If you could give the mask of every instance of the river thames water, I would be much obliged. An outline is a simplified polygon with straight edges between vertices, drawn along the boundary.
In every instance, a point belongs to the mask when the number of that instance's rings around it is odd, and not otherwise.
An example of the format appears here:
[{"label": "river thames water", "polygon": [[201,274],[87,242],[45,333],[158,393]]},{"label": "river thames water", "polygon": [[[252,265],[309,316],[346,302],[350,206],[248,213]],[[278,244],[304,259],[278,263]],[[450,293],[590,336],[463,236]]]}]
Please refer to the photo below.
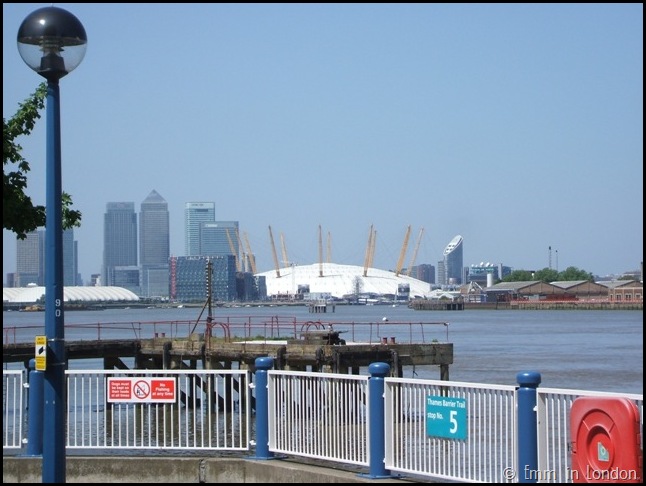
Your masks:
[{"label": "river thames water", "polygon": [[[449,370],[451,381],[515,385],[517,373],[525,371],[541,372],[542,387],[643,394],[643,311],[593,310],[526,310],[415,311],[405,306],[342,306],[323,314],[311,314],[306,306],[277,306],[226,308],[213,308],[213,319],[271,316],[292,317],[298,321],[321,320],[328,322],[410,322],[446,322],[449,326],[437,326],[438,340],[452,342],[454,347],[454,361]],[[98,311],[67,311],[64,316],[66,325],[114,322],[196,321],[200,316],[201,308],[146,308],[140,309],[110,309]],[[3,312],[3,343],[10,327],[34,327],[34,335],[44,334],[44,312]],[[439,379],[439,368],[435,366],[404,367],[404,378]],[[71,329],[64,334],[67,342],[78,338]],[[386,335],[398,338],[396,328],[389,326]],[[132,333],[125,330],[123,338],[132,338]]]}]

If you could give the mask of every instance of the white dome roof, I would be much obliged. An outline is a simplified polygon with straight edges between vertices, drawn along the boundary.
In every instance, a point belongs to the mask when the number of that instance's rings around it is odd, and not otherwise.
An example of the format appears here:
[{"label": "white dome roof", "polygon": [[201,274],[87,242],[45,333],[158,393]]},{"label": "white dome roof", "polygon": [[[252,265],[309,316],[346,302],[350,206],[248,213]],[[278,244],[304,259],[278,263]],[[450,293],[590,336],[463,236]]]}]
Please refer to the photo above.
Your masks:
[{"label": "white dome roof", "polygon": [[349,294],[354,294],[357,287],[355,279],[360,279],[360,292],[382,295],[396,295],[400,284],[408,284],[410,289],[410,298],[429,296],[431,289],[429,283],[402,274],[398,276],[393,272],[373,268],[369,268],[365,277],[364,268],[359,266],[323,263],[279,268],[279,278],[275,270],[255,274],[266,278],[267,295],[271,297],[277,295],[293,295],[297,293],[300,285],[308,285],[310,293],[330,294],[332,297],[339,298]]},{"label": "white dome roof", "polygon": [[[121,287],[111,287],[107,286],[95,287],[89,287],[72,286],[68,287],[64,287],[64,302],[96,302],[119,301],[138,301],[139,297],[131,291]],[[45,287],[41,286],[27,286],[29,287],[11,288],[3,288],[3,302],[14,303],[35,303],[45,295]]]}]

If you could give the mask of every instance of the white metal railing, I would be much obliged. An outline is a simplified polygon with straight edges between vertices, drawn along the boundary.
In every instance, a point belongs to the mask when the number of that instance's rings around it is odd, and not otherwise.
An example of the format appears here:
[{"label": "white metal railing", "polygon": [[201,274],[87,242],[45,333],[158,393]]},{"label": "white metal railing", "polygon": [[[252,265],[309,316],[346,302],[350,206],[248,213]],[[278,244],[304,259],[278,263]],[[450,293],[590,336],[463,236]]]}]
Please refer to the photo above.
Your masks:
[{"label": "white metal railing", "polygon": [[269,450],[273,452],[334,461],[364,466],[368,466],[369,450],[368,376],[364,376],[314,372],[301,372],[270,370],[268,374],[269,428]]},{"label": "white metal railing", "polygon": [[[251,411],[252,395],[249,372],[240,370],[108,370],[76,371],[66,370],[67,401],[66,448],[72,449],[228,450],[249,451],[256,426]],[[435,380],[384,378],[384,395],[375,398],[384,401],[384,464],[387,471],[436,479],[475,482],[517,482],[517,387]],[[272,452],[360,466],[371,466],[371,438],[369,376],[330,373],[269,370],[267,376],[269,447]],[[643,431],[643,395],[546,388],[538,387],[536,405],[538,466],[534,478],[540,482],[573,482],[570,413],[574,400],[583,396],[628,398],[637,406]],[[20,449],[26,442],[26,370],[3,370],[3,449]],[[465,430],[454,437],[439,436],[431,431],[429,403],[463,403],[464,415],[454,423]],[[158,379],[172,380],[174,395],[148,398],[146,386]],[[123,389],[134,390],[135,384],[142,387],[141,398],[123,399]]]},{"label": "white metal railing", "polygon": [[250,441],[250,409],[249,372],[237,370],[192,370],[118,371],[110,370],[88,371],[68,371],[66,372],[67,384],[67,448],[74,449],[110,448],[129,449],[193,449],[248,450]]},{"label": "white metal railing", "polygon": [[[385,398],[386,414],[386,467],[390,471],[426,476],[438,479],[477,482],[509,482],[511,471],[515,471],[516,459],[516,394],[514,386],[491,385],[433,380],[386,378]],[[428,404],[440,404],[435,410],[442,410],[449,414],[456,405],[462,409],[461,415],[438,417],[450,426],[456,438],[432,435],[429,421],[434,421],[438,412],[428,412]]]},{"label": "white metal railing", "polygon": [[23,443],[23,426],[24,422],[23,411],[24,411],[23,400],[24,395],[23,391],[24,385],[23,381],[24,373],[20,370],[3,370],[3,448],[12,449],[18,449],[22,447]]},{"label": "white metal railing", "polygon": [[[640,420],[643,431],[643,395],[563,389],[545,388],[538,387],[537,392],[537,428],[538,471],[535,478],[538,482],[551,483],[571,483],[575,481],[571,458],[572,452],[572,439],[570,425],[570,411],[575,400],[580,397],[603,397],[626,398],[633,401],[637,405],[640,415]],[[641,440],[641,448],[643,451],[643,435],[640,434]]]}]

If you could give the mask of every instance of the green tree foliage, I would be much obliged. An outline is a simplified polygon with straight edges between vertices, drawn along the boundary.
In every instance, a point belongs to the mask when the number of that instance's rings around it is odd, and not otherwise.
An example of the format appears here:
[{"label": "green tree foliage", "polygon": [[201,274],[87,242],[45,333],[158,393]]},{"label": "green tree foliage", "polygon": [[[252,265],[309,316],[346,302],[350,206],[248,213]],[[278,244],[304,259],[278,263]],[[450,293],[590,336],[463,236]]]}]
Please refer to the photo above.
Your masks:
[{"label": "green tree foliage", "polygon": [[534,280],[538,280],[543,282],[547,282],[547,283],[560,280],[558,270],[552,269],[546,267],[534,273]]},{"label": "green tree foliage", "polygon": [[590,281],[594,281],[594,276],[590,273],[576,267],[568,267],[557,275],[559,276],[558,280],[563,281],[572,281],[581,280]]},{"label": "green tree foliage", "polygon": [[523,270],[516,270],[512,272],[501,281],[506,282],[529,281],[540,281],[548,283],[558,281],[577,281],[581,280],[588,281],[594,281],[594,276],[590,273],[575,267],[569,267],[565,270],[561,272],[546,267],[534,272]]},{"label": "green tree foliage", "polygon": [[[26,234],[45,225],[46,211],[43,205],[34,205],[31,199],[25,192],[27,185],[27,174],[30,169],[29,163],[22,155],[22,146],[16,142],[18,137],[29,135],[40,117],[40,112],[44,107],[47,90],[46,83],[41,83],[35,91],[24,102],[20,104],[17,113],[7,121],[3,117],[3,228],[12,231],[21,239],[26,238]],[[80,227],[81,215],[79,211],[71,209],[72,200],[69,194],[62,192],[63,228]]]},{"label": "green tree foliage", "polygon": [[524,270],[515,270],[501,280],[504,282],[532,281],[535,280],[533,272]]}]

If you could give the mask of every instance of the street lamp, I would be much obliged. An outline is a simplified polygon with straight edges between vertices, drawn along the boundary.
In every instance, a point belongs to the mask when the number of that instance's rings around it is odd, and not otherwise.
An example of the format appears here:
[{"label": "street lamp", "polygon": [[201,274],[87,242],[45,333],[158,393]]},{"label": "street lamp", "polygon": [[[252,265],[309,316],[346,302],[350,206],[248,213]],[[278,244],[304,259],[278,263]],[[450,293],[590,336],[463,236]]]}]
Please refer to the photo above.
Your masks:
[{"label": "street lamp", "polygon": [[42,478],[44,482],[64,483],[66,463],[65,456],[65,425],[66,421],[64,316],[62,196],[59,80],[77,67],[84,57],[87,45],[87,37],[84,27],[74,15],[63,9],[51,6],[38,9],[24,19],[18,31],[17,40],[20,56],[27,65],[47,80],[46,117],[46,205],[45,292],[45,332],[47,340],[47,361],[44,376],[44,409]]}]

